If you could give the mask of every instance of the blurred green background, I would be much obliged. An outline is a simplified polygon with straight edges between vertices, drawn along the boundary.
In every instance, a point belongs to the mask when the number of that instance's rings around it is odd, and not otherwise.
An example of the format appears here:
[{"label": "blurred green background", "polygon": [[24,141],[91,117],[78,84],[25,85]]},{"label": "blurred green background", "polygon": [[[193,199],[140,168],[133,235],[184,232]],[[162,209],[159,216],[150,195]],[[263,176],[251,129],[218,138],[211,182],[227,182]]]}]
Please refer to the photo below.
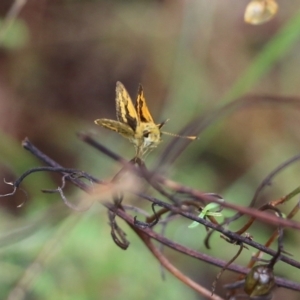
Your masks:
[{"label": "blurred green background", "polygon": [[[271,21],[258,27],[243,23],[243,14],[248,1],[240,0],[91,1],[51,0],[28,0],[3,37],[0,52],[0,178],[12,181],[29,168],[43,165],[21,147],[21,142],[26,136],[44,152],[65,167],[82,169],[102,179],[110,179],[121,167],[76,138],[76,132],[89,132],[109,148],[128,159],[132,158],[134,151],[132,145],[116,134],[96,126],[93,121],[98,118],[115,118],[115,82],[122,81],[134,99],[139,82],[143,85],[149,107],[157,123],[170,118],[164,130],[176,133],[194,118],[202,116],[243,95],[298,96],[300,92],[299,77],[300,51],[300,13],[298,0],[278,1],[280,13]],[[14,196],[0,199],[1,210],[0,227],[0,299],[165,299],[203,299],[168,273],[164,282],[161,278],[160,266],[126,224],[120,223],[131,243],[127,251],[122,251],[112,242],[105,209],[96,202],[88,212],[77,213],[64,206],[59,196],[40,193],[40,189],[55,188],[60,184],[60,176],[39,173],[28,177],[21,186],[27,193],[20,191]],[[228,201],[247,206],[257,186],[270,171],[282,162],[300,151],[300,112],[296,106],[290,106],[287,100],[287,105],[270,104],[244,107],[213,124],[171,164],[166,166],[166,174],[172,178],[202,191],[219,193]],[[229,261],[238,249],[215,235],[211,242],[211,251],[204,248],[205,229],[199,227],[189,231],[188,221],[177,219],[166,229],[168,237],[187,246]],[[166,249],[166,254],[174,264],[195,280],[209,288],[219,270]],[[288,193],[299,185],[300,166],[296,164],[278,176],[260,198],[261,203],[276,199]],[[296,231],[285,230],[285,250],[292,254],[294,259],[299,259],[300,238]],[[274,228],[257,222],[249,231],[257,242],[264,243]],[[278,262],[275,274],[299,281],[300,271]],[[165,136],[162,144],[146,158],[148,167],[153,167],[172,138]],[[66,194],[69,200],[85,202],[84,193],[69,185]],[[2,0],[0,4],[0,32],[13,1]],[[300,299],[297,293],[278,288],[273,299]],[[224,296],[221,285],[235,280],[235,275],[226,271],[218,284],[217,293]],[[255,250],[251,249],[242,253],[237,262],[245,266]],[[137,205],[150,212],[150,204],[128,198],[124,201]],[[10,193],[12,187],[0,181],[0,194]],[[281,208],[287,214],[296,203],[295,199]]]}]

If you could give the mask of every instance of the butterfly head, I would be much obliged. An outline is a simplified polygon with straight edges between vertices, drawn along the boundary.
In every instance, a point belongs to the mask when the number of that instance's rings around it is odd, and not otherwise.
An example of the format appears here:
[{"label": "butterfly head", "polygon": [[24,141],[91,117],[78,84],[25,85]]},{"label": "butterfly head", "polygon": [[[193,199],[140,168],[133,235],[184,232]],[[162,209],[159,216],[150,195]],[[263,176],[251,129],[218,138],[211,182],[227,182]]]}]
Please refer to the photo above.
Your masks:
[{"label": "butterfly head", "polygon": [[142,123],[141,125],[142,145],[140,145],[144,148],[154,148],[158,146],[158,145],[161,141],[161,134],[160,130],[156,124],[152,123]]}]

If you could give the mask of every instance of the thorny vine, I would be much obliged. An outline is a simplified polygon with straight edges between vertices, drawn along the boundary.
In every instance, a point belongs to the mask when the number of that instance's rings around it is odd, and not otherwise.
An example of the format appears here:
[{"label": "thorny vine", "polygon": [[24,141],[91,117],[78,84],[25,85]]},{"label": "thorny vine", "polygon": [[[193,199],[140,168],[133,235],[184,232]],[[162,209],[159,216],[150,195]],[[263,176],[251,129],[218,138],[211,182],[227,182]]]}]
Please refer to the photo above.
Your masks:
[{"label": "thorny vine", "polygon": [[[235,296],[237,287],[244,286],[244,290],[250,297],[264,299],[268,299],[275,284],[279,287],[300,291],[300,284],[279,277],[275,277],[273,273],[274,266],[278,260],[300,269],[300,263],[292,259],[283,249],[283,227],[300,229],[300,224],[290,219],[298,212],[299,202],[287,217],[283,218],[281,211],[276,207],[300,193],[299,187],[281,199],[271,202],[258,209],[252,208],[260,193],[280,171],[299,159],[299,155],[287,160],[270,173],[262,182],[256,191],[249,207],[242,207],[225,201],[221,196],[209,193],[205,193],[182,185],[167,178],[155,172],[149,171],[141,160],[137,159],[128,162],[86,134],[79,134],[79,138],[114,160],[120,163],[121,169],[110,182],[100,180],[89,174],[80,170],[65,168],[61,166],[38,149],[26,138],[23,142],[23,147],[45,163],[48,167],[39,167],[28,170],[13,183],[13,192],[2,196],[6,197],[14,194],[26,177],[35,172],[54,172],[62,174],[62,185],[54,190],[41,190],[47,193],[58,193],[66,205],[72,209],[81,211],[89,209],[90,205],[80,209],[65,197],[63,190],[67,180],[97,199],[104,190],[97,190],[96,186],[103,187],[113,195],[113,202],[100,201],[108,210],[108,216],[111,228],[111,235],[114,242],[122,249],[126,250],[129,245],[125,232],[119,227],[116,221],[116,216],[127,222],[132,229],[140,238],[165,269],[169,271],[180,280],[209,299],[223,299],[214,293],[217,281],[225,270],[230,270],[240,274],[235,283],[224,287],[229,290],[228,299]],[[154,230],[156,223],[163,223],[164,227],[172,220],[172,216],[176,215],[195,221],[209,229],[206,241],[207,248],[209,248],[208,238],[215,231],[222,233],[221,237],[227,241],[238,245],[239,249],[236,255],[228,262],[188,248],[165,237],[163,233],[159,234]],[[164,256],[162,251],[152,243],[152,239],[167,247],[189,256],[222,268],[212,286],[212,290],[207,289],[192,280],[180,271]],[[245,232],[257,218],[277,226],[277,229],[265,245],[257,243]],[[128,209],[137,212],[143,212],[137,207],[128,207],[122,204],[123,196],[128,193],[137,196],[152,203],[153,216],[146,216],[146,221],[141,221],[129,214]],[[170,200],[166,202],[131,187],[121,185],[123,175],[129,173],[144,179],[149,185],[160,193],[161,197]],[[235,216],[219,224],[211,214],[204,217],[198,217],[196,212],[202,211],[206,204],[212,202],[216,203],[223,208],[228,208],[238,212]],[[236,265],[234,261],[244,249],[250,246],[258,250],[254,258],[250,260],[248,267]],[[243,214],[247,214],[250,218],[246,225],[236,232],[228,230],[226,226]],[[253,267],[261,252],[271,255],[272,259],[264,264],[259,264]],[[277,238],[278,245],[277,252],[267,247]],[[267,277],[268,281],[261,283],[259,279]],[[265,210],[272,210],[274,215],[266,213]],[[81,180],[86,180],[88,184]],[[163,218],[167,213],[167,217]]]}]

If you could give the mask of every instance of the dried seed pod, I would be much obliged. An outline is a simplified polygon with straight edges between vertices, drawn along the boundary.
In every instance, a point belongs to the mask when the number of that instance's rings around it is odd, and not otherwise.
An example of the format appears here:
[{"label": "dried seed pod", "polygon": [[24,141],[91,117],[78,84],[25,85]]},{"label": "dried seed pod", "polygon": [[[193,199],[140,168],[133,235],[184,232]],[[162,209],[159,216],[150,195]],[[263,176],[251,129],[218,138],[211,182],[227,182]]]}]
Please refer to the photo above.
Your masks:
[{"label": "dried seed pod", "polygon": [[256,267],[255,265],[247,275],[245,279],[244,291],[250,296],[253,297],[266,295],[270,293],[275,284],[275,281],[273,271],[268,265],[257,265]]},{"label": "dried seed pod", "polygon": [[245,22],[250,24],[257,25],[267,22],[273,18],[276,14],[278,10],[278,4],[274,1],[276,0],[252,0],[247,6],[245,11],[244,18]]}]

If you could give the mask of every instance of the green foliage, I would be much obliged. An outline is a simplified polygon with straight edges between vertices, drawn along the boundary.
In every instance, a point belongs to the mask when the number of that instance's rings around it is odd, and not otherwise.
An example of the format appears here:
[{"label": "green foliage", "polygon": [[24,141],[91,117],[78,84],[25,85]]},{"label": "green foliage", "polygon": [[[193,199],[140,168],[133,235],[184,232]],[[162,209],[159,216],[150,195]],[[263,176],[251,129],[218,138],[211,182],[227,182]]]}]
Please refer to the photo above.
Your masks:
[{"label": "green foliage", "polygon": [[0,30],[6,30],[1,34],[3,34],[1,44],[1,46],[7,49],[12,50],[21,48],[26,45],[27,45],[29,41],[30,35],[28,28],[25,22],[21,19],[16,19],[10,24],[5,28],[3,28],[4,26],[4,21],[0,19]]}]

